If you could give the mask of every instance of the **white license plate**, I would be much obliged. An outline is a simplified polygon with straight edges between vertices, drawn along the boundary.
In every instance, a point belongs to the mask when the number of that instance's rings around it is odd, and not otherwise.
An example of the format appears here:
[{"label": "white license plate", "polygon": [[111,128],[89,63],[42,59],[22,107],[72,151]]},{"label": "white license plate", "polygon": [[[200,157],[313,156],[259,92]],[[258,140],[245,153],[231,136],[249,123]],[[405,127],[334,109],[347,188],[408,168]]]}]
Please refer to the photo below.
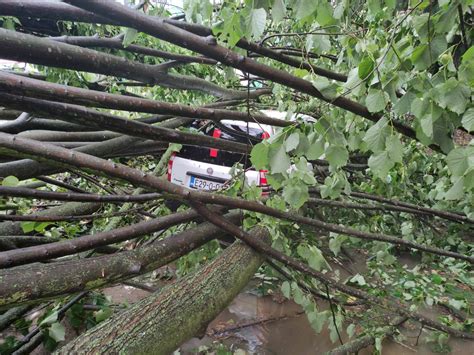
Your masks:
[{"label": "white license plate", "polygon": [[189,187],[202,190],[216,190],[220,189],[223,185],[223,183],[211,181],[203,179],[193,176],[191,176]]}]

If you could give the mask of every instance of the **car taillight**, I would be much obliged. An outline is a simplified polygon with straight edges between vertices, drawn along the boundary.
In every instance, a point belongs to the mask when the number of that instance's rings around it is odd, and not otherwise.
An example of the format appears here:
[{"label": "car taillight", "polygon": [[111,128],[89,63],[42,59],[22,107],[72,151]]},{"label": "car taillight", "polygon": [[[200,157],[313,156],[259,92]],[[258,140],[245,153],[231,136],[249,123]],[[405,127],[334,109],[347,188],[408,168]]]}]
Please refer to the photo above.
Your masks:
[{"label": "car taillight", "polygon": [[174,159],[176,155],[176,153],[172,153],[168,162],[167,175],[168,182],[169,181],[171,181],[172,170],[173,164]]},{"label": "car taillight", "polygon": [[262,139],[266,139],[270,137],[270,134],[267,132],[265,130],[262,134]]},{"label": "car taillight", "polygon": [[259,185],[261,186],[268,185],[268,180],[267,182],[266,173],[269,171],[267,170],[259,170]]},{"label": "car taillight", "polygon": [[[216,128],[215,128],[213,132],[213,138],[220,138],[220,137],[222,133],[220,129]],[[216,156],[217,158],[218,150],[218,149],[211,148],[210,151],[210,156],[215,158]]]}]

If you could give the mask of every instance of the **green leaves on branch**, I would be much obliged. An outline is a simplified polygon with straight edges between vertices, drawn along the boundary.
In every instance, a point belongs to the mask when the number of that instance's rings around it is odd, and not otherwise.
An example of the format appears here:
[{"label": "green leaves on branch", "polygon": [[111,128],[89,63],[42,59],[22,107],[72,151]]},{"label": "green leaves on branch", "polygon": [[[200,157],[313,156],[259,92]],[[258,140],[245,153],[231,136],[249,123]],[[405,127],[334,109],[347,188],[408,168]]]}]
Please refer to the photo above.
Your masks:
[{"label": "green leaves on branch", "polygon": [[364,56],[362,60],[360,62],[358,66],[358,77],[363,80],[367,79],[372,73],[374,69],[375,65],[373,59],[368,56]]},{"label": "green leaves on branch", "polygon": [[138,35],[138,31],[135,29],[131,28],[127,28],[124,35],[122,42],[123,47],[127,47],[135,41]]},{"label": "green leaves on branch", "polygon": [[445,199],[450,200],[456,200],[461,199],[464,195],[464,191],[474,191],[474,146],[466,146],[453,149],[446,158],[447,164],[452,176],[453,185],[451,187],[444,196]]},{"label": "green leaves on branch", "polygon": [[385,179],[390,169],[397,163],[401,163],[403,155],[403,147],[398,136],[398,135],[392,133],[392,129],[388,126],[388,120],[384,117],[371,127],[366,133],[364,139],[368,147],[374,154],[369,158],[368,163],[369,166],[375,175],[382,179]]},{"label": "green leaves on branch", "polygon": [[389,100],[389,95],[385,92],[381,90],[375,89],[370,89],[365,100],[366,105],[368,110],[373,113],[383,111],[385,108]]},{"label": "green leaves on branch", "polygon": [[252,9],[249,14],[247,22],[247,26],[246,37],[251,38],[259,39],[264,32],[267,16],[267,12],[262,8],[257,9]]},{"label": "green leaves on branch", "polygon": [[14,176],[6,176],[2,181],[2,186],[6,186],[13,187],[17,186],[19,183],[19,179]]}]

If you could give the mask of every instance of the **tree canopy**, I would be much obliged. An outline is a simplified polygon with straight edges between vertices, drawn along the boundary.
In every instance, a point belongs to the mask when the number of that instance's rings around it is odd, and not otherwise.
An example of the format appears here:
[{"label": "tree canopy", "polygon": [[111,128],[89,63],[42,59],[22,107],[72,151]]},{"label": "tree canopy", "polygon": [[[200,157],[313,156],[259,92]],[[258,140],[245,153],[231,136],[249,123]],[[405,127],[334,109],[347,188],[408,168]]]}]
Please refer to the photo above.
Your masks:
[{"label": "tree canopy", "polygon": [[[382,339],[395,333],[407,321],[429,331],[428,339],[443,348],[449,336],[472,340],[473,265],[474,187],[474,104],[473,0],[332,1],[314,0],[184,0],[182,11],[150,0],[123,5],[113,0],[69,0],[65,1],[5,0],[0,2],[0,59],[14,61],[0,69],[0,221],[0,331],[38,306],[42,313],[34,328],[23,337],[8,337],[0,347],[2,353],[29,353],[41,343],[60,352],[170,352],[197,333],[228,304],[258,270],[273,281],[263,292],[279,292],[302,307],[316,333],[327,326],[336,353],[355,352],[372,344],[380,352]],[[243,154],[254,169],[267,171],[270,193],[244,183],[244,162],[232,167],[233,177],[220,191],[208,192],[175,185],[163,178],[169,158],[187,144]],[[100,289],[141,276],[171,263],[177,266],[178,280],[125,311],[113,310]],[[276,134],[256,144],[249,138],[243,143],[214,139],[189,126],[191,121],[216,122],[228,119],[274,126]],[[87,324],[90,329],[62,348],[65,334],[61,320],[67,315],[75,326]],[[363,272],[349,267],[356,258],[364,263]],[[182,307],[188,320],[181,322],[173,307]],[[176,213],[168,208],[170,200],[181,205]],[[316,300],[328,301],[329,309],[319,309]],[[426,316],[425,308],[432,309],[436,317]],[[95,301],[95,310],[84,306]]]}]

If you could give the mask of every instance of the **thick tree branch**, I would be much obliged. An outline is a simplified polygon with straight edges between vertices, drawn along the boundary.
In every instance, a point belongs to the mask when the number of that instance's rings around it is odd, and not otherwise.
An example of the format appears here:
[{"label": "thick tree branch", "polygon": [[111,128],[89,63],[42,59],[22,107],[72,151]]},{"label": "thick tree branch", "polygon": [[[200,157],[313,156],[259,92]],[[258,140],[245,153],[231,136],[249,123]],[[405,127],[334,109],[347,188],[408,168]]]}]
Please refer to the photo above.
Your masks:
[{"label": "thick tree branch", "polygon": [[89,169],[122,179],[126,180],[138,186],[151,187],[171,194],[185,201],[197,201],[214,204],[219,204],[234,208],[241,208],[266,214],[277,218],[286,219],[320,228],[340,234],[350,235],[361,239],[381,241],[439,255],[445,256],[467,261],[473,265],[474,257],[434,247],[422,245],[415,242],[392,236],[376,233],[363,232],[355,229],[325,222],[319,220],[301,216],[295,213],[281,211],[253,201],[247,201],[226,196],[208,193],[196,190],[192,190],[171,183],[167,181],[125,166],[105,161],[85,154],[73,152],[57,146],[16,137],[8,134],[0,133],[0,146],[9,150],[33,155],[66,164]]},{"label": "thick tree branch", "polygon": [[101,129],[106,129],[128,135],[138,137],[155,140],[162,141],[215,148],[243,153],[249,152],[249,147],[242,143],[216,139],[208,136],[178,131],[157,126],[153,126],[133,120],[129,120],[109,114],[100,112],[80,106],[60,103],[32,98],[16,96],[8,94],[0,95],[0,103],[10,107],[23,107],[33,113],[42,114],[46,114],[57,119],[80,124]]},{"label": "thick tree branch", "polygon": [[[46,264],[36,264],[0,270],[0,277],[2,278],[4,287],[0,288],[0,307],[8,308],[14,305],[37,302],[74,292],[95,289],[149,272],[169,263],[212,240],[223,235],[220,229],[208,223],[202,223],[196,227],[171,236],[139,249],[117,253],[110,255],[80,259],[73,259]],[[240,212],[231,212],[225,216],[235,223],[240,222]],[[19,295],[15,299],[14,295]]]},{"label": "thick tree branch", "polygon": [[[326,98],[311,82],[292,75],[287,72],[270,67],[238,54],[228,49],[210,42],[205,38],[169,24],[162,19],[146,15],[129,9],[117,3],[109,1],[92,0],[85,2],[78,0],[67,0],[67,2],[84,9],[121,22],[125,25],[187,49],[189,49],[233,67],[294,89],[332,104],[338,107],[375,122],[382,118],[382,114],[369,112],[365,106],[342,96],[332,99]],[[412,128],[395,120],[392,125],[403,134],[416,140],[416,133]]]},{"label": "thick tree branch", "polygon": [[177,213],[147,221],[134,224],[109,231],[97,233],[92,235],[84,236],[70,240],[61,241],[44,245],[40,245],[19,249],[2,252],[0,252],[0,268],[5,268],[29,263],[33,262],[46,260],[62,256],[69,255],[92,249],[99,247],[124,241],[155,232],[159,230],[168,228],[174,225],[187,222],[196,218],[197,214],[191,211]]},{"label": "thick tree branch", "polygon": [[246,98],[246,92],[241,92],[220,87],[204,79],[176,74],[169,74],[158,69],[154,66],[131,61],[127,59],[93,50],[34,36],[0,28],[0,45],[3,49],[0,53],[0,58],[49,66],[82,71],[125,78],[175,89],[188,90],[198,90],[225,99]]},{"label": "thick tree branch", "polygon": [[[291,122],[286,121],[279,119],[272,118],[262,114],[252,114],[250,117],[247,113],[235,111],[202,107],[193,107],[185,105],[175,104],[160,101],[130,97],[100,92],[63,85],[41,81],[36,79],[26,78],[7,73],[0,72],[0,88],[8,92],[41,98],[49,100],[65,102],[82,105],[120,110],[177,116],[181,117],[198,118],[216,121],[224,119],[257,122],[282,127],[291,125]],[[256,94],[263,93],[259,90]]]},{"label": "thick tree branch", "polygon": [[[109,319],[88,332],[83,334],[59,350],[58,354],[85,353],[122,353],[168,354],[173,352],[179,345],[193,336],[202,329],[223,310],[248,283],[263,261],[262,257],[252,249],[240,242],[236,242],[224,251],[215,259],[194,273],[157,292],[138,302],[127,310],[113,316]],[[269,236],[267,231],[257,228],[251,231],[252,235],[260,239],[264,239]],[[177,311],[182,315],[177,317]]]}]

